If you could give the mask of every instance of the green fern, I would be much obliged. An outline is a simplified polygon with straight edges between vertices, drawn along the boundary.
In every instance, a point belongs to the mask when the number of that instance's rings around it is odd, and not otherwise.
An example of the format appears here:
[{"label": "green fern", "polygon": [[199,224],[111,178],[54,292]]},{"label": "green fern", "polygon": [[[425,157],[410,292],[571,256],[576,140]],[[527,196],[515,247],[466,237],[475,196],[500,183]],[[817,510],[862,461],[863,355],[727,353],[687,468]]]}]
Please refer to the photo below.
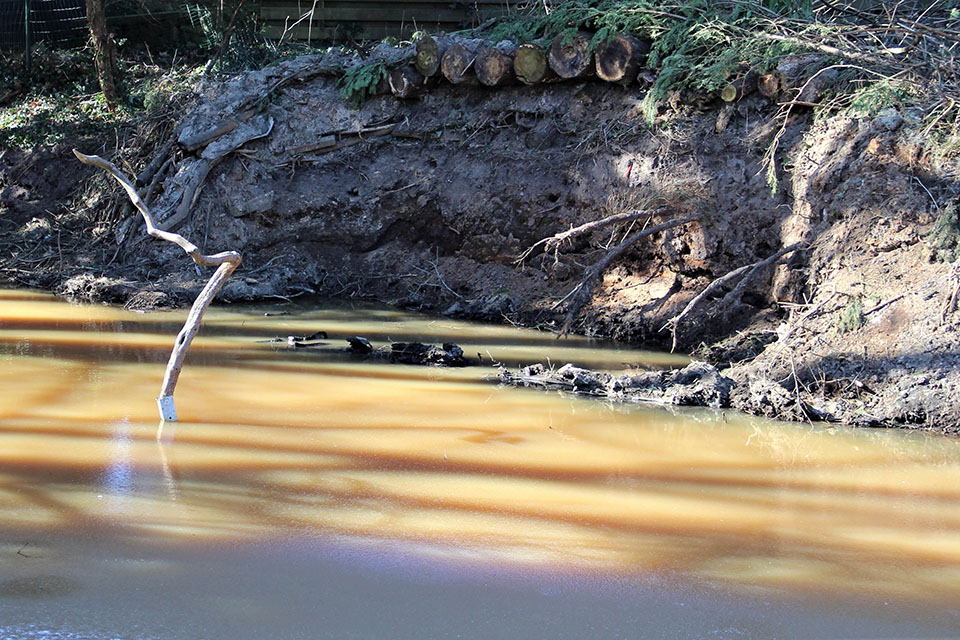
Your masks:
[{"label": "green fern", "polygon": [[381,60],[377,60],[349,69],[339,81],[340,95],[343,100],[354,107],[359,107],[370,97],[374,95],[377,87],[387,76],[387,65]]}]

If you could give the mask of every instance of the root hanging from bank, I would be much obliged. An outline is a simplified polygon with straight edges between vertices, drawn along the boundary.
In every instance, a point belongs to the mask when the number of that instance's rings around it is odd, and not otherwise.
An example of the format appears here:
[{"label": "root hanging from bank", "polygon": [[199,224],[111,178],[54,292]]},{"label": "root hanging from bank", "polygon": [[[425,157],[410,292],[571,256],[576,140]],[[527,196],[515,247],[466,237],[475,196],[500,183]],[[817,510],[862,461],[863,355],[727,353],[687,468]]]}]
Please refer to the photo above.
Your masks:
[{"label": "root hanging from bank", "polygon": [[216,270],[197,297],[175,342],[165,373],[157,403],[162,420],[173,422],[178,421],[173,396],[187,351],[198,331],[201,320],[208,306],[241,261],[241,255],[235,251],[228,251],[210,255],[202,254],[198,247],[179,234],[158,229],[155,225],[151,212],[137,192],[133,184],[110,162],[96,155],[85,155],[74,149],[73,152],[82,163],[98,167],[110,173],[121,185],[127,193],[131,201],[141,214],[146,224],[147,232],[150,236],[176,244],[200,266],[217,266]]},{"label": "root hanging from bank", "polygon": [[576,315],[584,305],[588,303],[592,297],[594,288],[598,279],[614,260],[639,240],[655,233],[691,222],[699,220],[702,216],[698,213],[670,221],[636,232],[611,249],[596,263],[587,269],[581,282],[563,298],[554,305],[553,310],[558,308],[567,300],[568,311],[558,337],[565,337],[569,332]]},{"label": "root hanging from bank", "polygon": [[679,314],[668,320],[661,329],[661,331],[670,328],[672,341],[671,352],[675,351],[677,344],[677,332],[681,321],[712,294],[727,284],[739,280],[736,286],[722,298],[719,306],[739,300],[751,278],[761,269],[772,264],[787,255],[803,248],[802,243],[797,243],[784,248],[763,260],[737,268],[712,282],[699,294],[693,298]]},{"label": "root hanging from bank", "polygon": [[646,211],[635,211],[616,214],[599,220],[589,222],[540,240],[525,250],[514,263],[520,265],[542,245],[544,253],[552,251],[556,252],[563,243],[573,238],[614,224],[652,218],[663,214],[669,209],[663,208],[652,212]]}]

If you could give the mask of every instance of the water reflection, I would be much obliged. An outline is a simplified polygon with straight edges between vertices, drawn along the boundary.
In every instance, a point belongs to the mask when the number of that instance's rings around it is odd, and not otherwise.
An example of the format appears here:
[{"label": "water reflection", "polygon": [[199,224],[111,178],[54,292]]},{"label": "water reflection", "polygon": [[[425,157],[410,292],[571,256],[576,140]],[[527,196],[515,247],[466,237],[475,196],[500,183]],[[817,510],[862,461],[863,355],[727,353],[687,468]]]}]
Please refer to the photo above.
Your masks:
[{"label": "water reflection", "polygon": [[[643,352],[599,350],[583,340],[559,345],[549,336],[412,317],[394,312],[314,311],[281,319],[250,313],[213,311],[214,334],[200,337],[177,389],[182,423],[157,427],[154,402],[171,336],[153,331],[158,319],[110,309],[16,299],[2,304],[22,325],[27,318],[63,316],[62,328],[10,329],[0,316],[4,364],[0,372],[0,531],[17,539],[53,532],[92,531],[106,539],[152,544],[260,541],[290,537],[388,546],[437,562],[607,576],[680,574],[715,583],[816,592],[864,592],[947,603],[960,598],[960,450],[956,441],[906,433],[866,432],[770,423],[703,411],[680,413],[603,404],[554,394],[499,388],[483,380],[487,369],[442,370],[354,361],[331,349],[312,353],[264,347],[258,336],[334,328],[342,334],[386,335],[425,340],[438,335],[520,359],[528,348],[556,362],[582,360],[615,368],[645,360]],[[84,311],[99,323],[95,333],[79,331]],[[109,321],[122,321],[121,332],[103,331]],[[151,357],[131,360],[127,347]]]}]

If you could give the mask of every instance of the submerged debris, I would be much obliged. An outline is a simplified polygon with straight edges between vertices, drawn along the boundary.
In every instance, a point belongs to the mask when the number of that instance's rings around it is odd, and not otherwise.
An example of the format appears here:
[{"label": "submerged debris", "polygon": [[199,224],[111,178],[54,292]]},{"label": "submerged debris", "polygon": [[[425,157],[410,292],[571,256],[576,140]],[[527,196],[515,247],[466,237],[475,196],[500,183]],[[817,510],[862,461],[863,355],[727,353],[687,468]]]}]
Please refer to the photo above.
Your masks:
[{"label": "submerged debris", "polygon": [[463,354],[463,350],[458,345],[451,343],[444,343],[440,346],[415,343],[395,343],[391,345],[391,352],[389,358],[391,362],[407,364],[423,364],[439,366],[461,367],[470,364]]},{"label": "submerged debris", "polygon": [[405,343],[400,342],[391,344],[389,348],[384,347],[376,348],[366,338],[355,336],[347,340],[349,344],[348,352],[380,359],[393,363],[454,367],[460,367],[467,366],[474,363],[469,359],[464,357],[462,348],[453,343],[445,343],[441,345],[425,344],[417,342]]},{"label": "submerged debris", "polygon": [[626,375],[616,377],[604,372],[597,372],[567,364],[556,370],[548,369],[542,365],[533,365],[521,368],[518,373],[513,373],[504,368],[500,368],[499,377],[501,382],[518,386],[562,389],[581,394],[607,397],[630,402],[650,402],[658,404],[723,408],[730,407],[730,396],[734,383],[729,378],[722,376],[714,366],[700,362],[695,362],[682,369]]}]

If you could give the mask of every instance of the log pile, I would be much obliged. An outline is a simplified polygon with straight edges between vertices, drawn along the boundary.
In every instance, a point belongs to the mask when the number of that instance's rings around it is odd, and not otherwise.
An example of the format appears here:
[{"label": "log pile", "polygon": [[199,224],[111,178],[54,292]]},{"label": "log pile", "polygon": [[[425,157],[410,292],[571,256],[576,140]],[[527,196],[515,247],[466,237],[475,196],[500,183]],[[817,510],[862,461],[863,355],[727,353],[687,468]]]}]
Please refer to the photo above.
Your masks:
[{"label": "log pile", "polygon": [[[414,48],[407,50],[407,59],[397,61],[395,56],[387,62],[392,66],[388,76],[389,91],[398,98],[419,98],[442,81],[455,85],[497,87],[518,83],[533,85],[552,82],[596,79],[625,86],[638,83],[649,84],[651,76],[645,68],[652,42],[626,34],[617,35],[595,46],[592,33],[578,32],[572,35],[563,33],[550,41],[514,42],[507,40],[492,42],[450,34],[425,35],[417,41]],[[779,99],[785,90],[796,86],[798,73],[786,68],[774,74],[760,75],[749,69],[733,70],[727,84],[717,93],[712,93],[709,97],[731,103],[757,92],[770,99]]]}]

